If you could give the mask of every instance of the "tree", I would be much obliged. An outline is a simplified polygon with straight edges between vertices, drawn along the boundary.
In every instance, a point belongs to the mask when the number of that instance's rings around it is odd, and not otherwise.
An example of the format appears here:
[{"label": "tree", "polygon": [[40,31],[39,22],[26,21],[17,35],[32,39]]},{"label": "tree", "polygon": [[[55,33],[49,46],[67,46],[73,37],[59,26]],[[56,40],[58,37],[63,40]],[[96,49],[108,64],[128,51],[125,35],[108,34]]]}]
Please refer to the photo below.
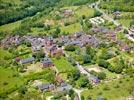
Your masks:
[{"label": "tree", "polygon": [[115,60],[114,58],[114,62],[117,64],[114,66],[109,66],[108,69],[109,70],[118,74],[120,74],[122,72],[126,65],[125,64],[123,59],[121,58],[116,58]]},{"label": "tree", "polygon": [[93,59],[93,57],[94,57],[96,52],[94,48],[93,48],[89,45],[87,46],[86,47],[86,53],[91,56],[91,59]]},{"label": "tree", "polygon": [[69,71],[67,74],[67,78],[70,80],[76,81],[80,76],[80,72],[77,70],[71,70],[73,71]]},{"label": "tree", "polygon": [[65,50],[68,51],[75,51],[75,46],[73,45],[67,45],[66,47],[65,45]]},{"label": "tree", "polygon": [[91,62],[91,58],[89,54],[88,56],[87,54],[83,56],[83,60],[84,64],[90,63]]},{"label": "tree", "polygon": [[73,100],[75,96],[75,92],[71,89],[71,91],[70,89],[68,93],[69,97],[71,97],[71,100]]},{"label": "tree", "polygon": [[86,25],[88,29],[92,28],[92,24],[87,18],[85,21],[85,25]]},{"label": "tree", "polygon": [[98,72],[98,77],[100,80],[104,80],[106,78],[106,74],[104,72],[100,72],[99,74]]},{"label": "tree", "polygon": [[55,31],[56,32],[53,32],[52,36],[54,37],[52,38],[57,38],[59,35],[61,31],[61,30],[58,26]]},{"label": "tree", "polygon": [[87,17],[84,15],[82,15],[82,19],[85,19]]},{"label": "tree", "polygon": [[89,80],[83,75],[81,75],[81,76],[77,81],[76,83],[79,88],[83,88],[88,86],[89,82]]},{"label": "tree", "polygon": [[107,60],[113,57],[114,55],[108,52],[108,50],[103,48],[101,55],[98,57],[101,59]]},{"label": "tree", "polygon": [[99,59],[98,64],[100,67],[108,68],[109,65],[110,67],[110,63],[103,59]]},{"label": "tree", "polygon": [[91,96],[88,96],[86,100],[92,100]]},{"label": "tree", "polygon": [[26,93],[27,89],[25,86],[21,86],[18,91],[19,93],[24,94]]},{"label": "tree", "polygon": [[84,96],[81,96],[81,100],[85,100]]},{"label": "tree", "polygon": [[94,17],[101,16],[103,14],[97,10],[95,10],[94,13]]}]

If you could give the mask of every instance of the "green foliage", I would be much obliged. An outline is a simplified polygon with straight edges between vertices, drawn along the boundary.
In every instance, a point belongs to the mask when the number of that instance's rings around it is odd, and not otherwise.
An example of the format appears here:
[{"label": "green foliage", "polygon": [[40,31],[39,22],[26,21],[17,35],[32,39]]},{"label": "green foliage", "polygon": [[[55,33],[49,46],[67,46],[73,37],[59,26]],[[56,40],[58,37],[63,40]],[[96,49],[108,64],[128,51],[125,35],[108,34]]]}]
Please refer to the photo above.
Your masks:
[{"label": "green foliage", "polygon": [[101,59],[107,60],[113,57],[114,55],[111,53],[107,51],[109,50],[105,49],[102,49],[101,55],[98,57]]},{"label": "green foliage", "polygon": [[[5,6],[4,8],[1,4],[2,9],[3,7],[5,11],[3,12],[1,12],[0,17],[2,20],[0,20],[0,25],[6,24],[9,23],[14,22],[21,19],[26,18],[26,17],[35,15],[36,13],[42,11],[46,8],[55,6],[60,0],[50,0],[52,1],[44,0],[30,0],[26,1],[28,0],[26,0],[20,1],[23,3],[19,5],[10,5],[10,7],[8,8],[9,5],[5,5]],[[2,4],[4,4],[3,2]],[[18,6],[20,7],[17,7]],[[6,9],[8,10],[5,10]]]},{"label": "green foliage", "polygon": [[99,74],[98,72],[98,77],[101,81],[102,80],[106,78],[106,74],[104,72],[100,72]]},{"label": "green foliage", "polygon": [[90,63],[91,62],[91,58],[90,55],[85,54],[84,56],[83,54],[83,60],[84,64]]},{"label": "green foliage", "polygon": [[92,60],[93,58],[94,57],[96,53],[95,49],[88,45],[87,47],[86,45],[86,53],[91,56]]},{"label": "green foliage", "polygon": [[65,45],[65,50],[68,51],[75,51],[75,46],[73,45],[67,45],[66,47]]},{"label": "green foliage", "polygon": [[132,0],[127,0],[129,1],[125,0],[117,0],[119,1],[113,0],[109,0],[111,1],[106,1],[102,3],[101,7],[104,9],[106,9],[110,11],[116,11],[129,12],[133,12],[134,10],[134,1]]},{"label": "green foliage", "polygon": [[78,80],[78,79],[80,76],[80,72],[77,70],[73,70],[67,73],[67,78],[70,80],[74,81]]},{"label": "green foliage", "polygon": [[117,58],[115,63],[117,64],[113,66],[111,65],[112,66],[108,66],[108,70],[109,70],[118,74],[120,74],[122,72],[126,65],[125,66],[124,59],[120,58],[119,59]]},{"label": "green foliage", "polygon": [[24,94],[26,93],[27,89],[25,86],[21,86],[18,90],[19,93]]},{"label": "green foliage", "polygon": [[107,62],[107,61],[103,59],[99,59],[98,64],[100,67],[109,68],[107,67],[111,65]]},{"label": "green foliage", "polygon": [[94,17],[101,16],[102,14],[102,13],[96,10],[94,12]]},{"label": "green foliage", "polygon": [[[80,88],[88,87],[89,85],[89,81],[84,75],[80,75],[82,76],[77,80],[76,85]],[[90,83],[90,85],[91,85],[91,84]]]}]

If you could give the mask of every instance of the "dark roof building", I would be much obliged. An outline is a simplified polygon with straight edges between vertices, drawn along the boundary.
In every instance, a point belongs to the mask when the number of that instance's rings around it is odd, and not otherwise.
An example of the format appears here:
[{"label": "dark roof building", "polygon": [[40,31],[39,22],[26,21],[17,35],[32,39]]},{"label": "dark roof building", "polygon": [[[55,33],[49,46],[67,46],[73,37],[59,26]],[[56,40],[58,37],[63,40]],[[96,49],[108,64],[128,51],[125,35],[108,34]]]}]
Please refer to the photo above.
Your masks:
[{"label": "dark roof building", "polygon": [[43,68],[49,67],[53,66],[53,63],[50,58],[46,57],[40,62],[43,64]]},{"label": "dark roof building", "polygon": [[37,86],[39,90],[43,92],[44,91],[50,91],[55,89],[55,85],[53,84],[43,84],[38,86]]},{"label": "dark roof building", "polygon": [[60,88],[59,86],[58,91],[67,91],[73,88],[72,87],[72,86],[64,82],[62,84],[61,82]]},{"label": "dark roof building", "polygon": [[94,83],[92,84],[96,84],[100,82],[100,79],[99,81],[98,77],[92,75],[90,78],[90,80]]},{"label": "dark roof building", "polygon": [[31,62],[35,61],[35,58],[33,57],[29,58],[20,60],[20,63],[23,64],[31,63]]}]

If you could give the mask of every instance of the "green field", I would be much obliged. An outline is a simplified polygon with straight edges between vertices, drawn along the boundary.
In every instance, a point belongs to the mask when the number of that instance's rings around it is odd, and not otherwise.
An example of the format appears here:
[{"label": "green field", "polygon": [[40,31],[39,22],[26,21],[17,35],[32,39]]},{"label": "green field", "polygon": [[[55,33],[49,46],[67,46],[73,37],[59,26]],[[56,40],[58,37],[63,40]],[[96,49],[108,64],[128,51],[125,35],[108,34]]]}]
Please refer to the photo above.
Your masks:
[{"label": "green field", "polygon": [[75,23],[73,24],[72,24],[68,26],[62,26],[61,28],[61,32],[72,33],[70,34],[77,32],[82,31],[80,23]]},{"label": "green field", "polygon": [[117,21],[126,27],[129,27],[132,20],[133,21],[132,19],[131,19],[121,19],[119,20]]},{"label": "green field", "polygon": [[12,57],[12,54],[7,51],[0,48],[0,60],[4,59],[8,59]]},{"label": "green field", "polygon": [[55,65],[59,71],[60,72],[66,72],[71,71],[77,69],[69,63],[65,57],[61,57],[60,59],[53,58],[53,61]]},{"label": "green field", "polygon": [[14,29],[19,27],[21,22],[22,21],[18,21],[13,23],[7,24],[0,26],[0,33],[1,31],[4,32],[11,33]]},{"label": "green field", "polygon": [[84,90],[86,91],[82,92],[82,96],[86,97],[85,98],[85,99],[86,100],[86,99],[88,96],[92,97],[93,100],[97,99],[96,98],[96,97],[101,96],[105,97],[107,100],[125,100],[122,98],[127,97],[130,95],[130,91],[134,90],[134,79],[130,78],[125,78],[127,79],[118,80],[103,84],[101,84],[97,86],[90,90]]},{"label": "green field", "polygon": [[12,89],[16,89],[15,88],[20,86],[24,84],[23,80],[22,79],[18,74],[19,73],[9,68],[7,69],[2,68],[2,66],[0,66],[0,87],[1,85],[0,92],[0,96],[2,93],[6,93],[12,90]]},{"label": "green field", "polygon": [[79,18],[83,16],[84,15],[87,17],[93,17],[94,13],[94,9],[90,8],[89,7],[84,5],[85,6],[80,6],[75,12],[75,13],[78,17]]}]

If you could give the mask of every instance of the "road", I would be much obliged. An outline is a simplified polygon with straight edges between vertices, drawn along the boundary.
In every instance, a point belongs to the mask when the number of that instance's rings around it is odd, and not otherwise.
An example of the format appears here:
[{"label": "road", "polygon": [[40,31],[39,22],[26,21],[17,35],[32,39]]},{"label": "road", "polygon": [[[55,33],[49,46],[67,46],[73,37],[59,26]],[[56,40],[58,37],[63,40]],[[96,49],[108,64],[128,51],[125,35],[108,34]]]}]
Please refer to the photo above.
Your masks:
[{"label": "road", "polygon": [[82,92],[87,89],[81,89],[81,90],[73,88],[73,89],[77,94],[79,98],[79,100],[81,100],[81,92]]},{"label": "road", "polygon": [[[108,20],[112,22],[117,26],[121,25],[121,24],[112,18],[102,10],[100,9],[99,9],[98,5],[100,4],[101,0],[100,0],[94,4],[97,4],[95,5],[95,9],[102,13],[104,17]],[[126,27],[122,25],[123,29],[127,30],[129,34],[125,34],[125,38],[126,37],[130,40],[134,42],[134,38],[131,37],[130,34],[134,34],[132,31],[131,31]],[[91,6],[91,5],[90,4],[90,6]]]},{"label": "road", "polygon": [[[78,63],[80,62],[74,61],[76,62],[76,66],[79,71],[83,74],[87,75],[88,79],[92,78],[91,77],[91,74],[86,71],[83,67],[83,66]],[[85,90],[83,89],[84,90],[80,90],[73,88],[74,91],[78,94],[79,100],[81,100],[81,92]],[[69,56],[65,51],[64,53],[67,58],[69,57]]]}]

